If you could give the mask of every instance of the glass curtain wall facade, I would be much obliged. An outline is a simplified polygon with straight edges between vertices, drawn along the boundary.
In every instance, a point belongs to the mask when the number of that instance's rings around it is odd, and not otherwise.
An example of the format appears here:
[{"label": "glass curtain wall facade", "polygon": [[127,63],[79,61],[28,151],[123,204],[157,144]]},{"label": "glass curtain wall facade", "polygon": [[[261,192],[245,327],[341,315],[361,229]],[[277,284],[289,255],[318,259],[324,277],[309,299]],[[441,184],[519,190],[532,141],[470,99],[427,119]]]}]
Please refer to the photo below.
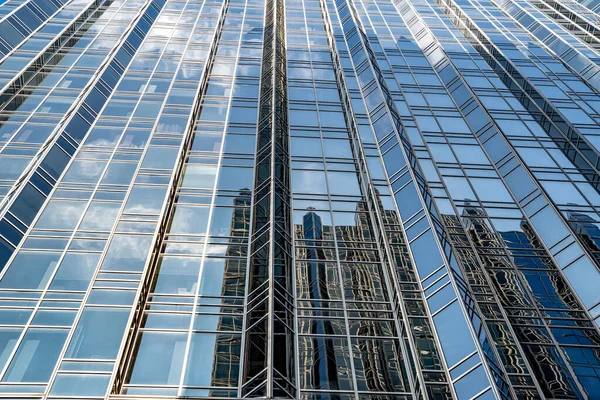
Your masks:
[{"label": "glass curtain wall facade", "polygon": [[60,400],[209,399],[387,400],[473,400],[600,399],[600,0],[0,0],[0,399]]}]

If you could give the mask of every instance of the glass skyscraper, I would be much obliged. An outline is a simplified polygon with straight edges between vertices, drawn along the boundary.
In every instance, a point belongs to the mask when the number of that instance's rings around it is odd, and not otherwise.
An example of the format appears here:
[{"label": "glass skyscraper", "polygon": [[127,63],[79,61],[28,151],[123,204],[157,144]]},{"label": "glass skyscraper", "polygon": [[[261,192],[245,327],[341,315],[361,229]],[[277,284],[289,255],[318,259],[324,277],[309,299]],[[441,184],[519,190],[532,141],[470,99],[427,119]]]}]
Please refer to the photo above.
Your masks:
[{"label": "glass skyscraper", "polygon": [[0,399],[127,400],[252,398],[314,400],[536,400],[600,399],[600,0],[0,0]]}]

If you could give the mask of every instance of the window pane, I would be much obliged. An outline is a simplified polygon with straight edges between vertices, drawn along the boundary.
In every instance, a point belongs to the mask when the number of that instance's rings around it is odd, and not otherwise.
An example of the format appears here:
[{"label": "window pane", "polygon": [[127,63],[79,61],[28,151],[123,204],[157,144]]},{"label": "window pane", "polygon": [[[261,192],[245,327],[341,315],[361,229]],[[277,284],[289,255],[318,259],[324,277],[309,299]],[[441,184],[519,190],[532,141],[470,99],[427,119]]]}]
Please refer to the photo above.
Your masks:
[{"label": "window pane", "polygon": [[253,169],[249,168],[233,167],[221,167],[219,178],[218,189],[236,190],[247,189],[253,187]]},{"label": "window pane", "polygon": [[101,183],[104,184],[129,184],[137,167],[137,163],[117,162],[112,162],[109,166],[107,170]]},{"label": "window pane", "polygon": [[[249,211],[245,217],[243,213],[244,207],[237,208],[221,207],[215,207],[212,212],[213,214],[209,235],[214,236],[240,236],[239,234],[243,232],[239,230],[234,233],[235,226],[231,223],[237,223],[242,222],[246,219],[249,219]],[[234,216],[237,219],[233,220]],[[238,220],[242,219],[242,221]]]},{"label": "window pane", "polygon": [[186,374],[184,384],[198,386],[237,386],[238,382],[240,351],[241,340],[239,335],[222,335],[206,333],[193,333]]},{"label": "window pane", "polygon": [[315,194],[327,194],[327,188],[325,174],[323,171],[299,170],[292,170],[292,187],[294,192],[310,193]]},{"label": "window pane", "polygon": [[328,172],[328,181],[330,189],[330,194],[347,195],[355,195],[359,196],[361,193],[358,184],[357,177],[355,173],[337,172]]},{"label": "window pane", "polygon": [[455,384],[455,388],[460,399],[461,398],[471,398],[475,395],[480,392],[489,385],[485,370],[484,370],[483,366],[480,366],[475,369],[463,377]]},{"label": "window pane", "polygon": [[32,309],[20,309],[17,308],[13,309],[0,309],[0,325],[25,325],[29,319],[32,313]]},{"label": "window pane", "polygon": [[418,271],[421,278],[422,279],[438,268],[443,264],[443,259],[442,259],[433,235],[430,229],[410,244]]},{"label": "window pane", "polygon": [[207,296],[243,296],[245,289],[245,280],[246,260],[206,258],[200,282],[200,295]]},{"label": "window pane", "polygon": [[45,229],[73,229],[79,220],[87,204],[86,202],[57,200],[51,200],[47,205],[36,223],[35,227]]},{"label": "window pane", "polygon": [[27,289],[42,289],[46,284],[55,267],[60,256],[60,253],[40,252],[27,252],[21,251],[15,258],[11,264],[0,282],[0,288]]},{"label": "window pane", "polygon": [[85,183],[96,183],[103,171],[106,165],[106,161],[75,160],[69,168],[63,179],[64,182]]},{"label": "window pane", "polygon": [[0,179],[17,179],[23,171],[30,160],[26,158],[13,157],[1,155],[0,158]]},{"label": "window pane", "polygon": [[216,176],[217,168],[216,166],[208,165],[188,165],[186,168],[184,178],[183,177],[182,187],[191,188],[213,188]]},{"label": "window pane", "polygon": [[134,186],[127,201],[124,212],[128,213],[143,214],[155,214],[159,213],[163,203],[166,190],[166,187],[160,186]]},{"label": "window pane", "polygon": [[15,346],[20,335],[23,329],[10,329],[4,328],[0,330],[0,368],[3,368]]},{"label": "window pane", "polygon": [[475,346],[473,342],[472,336],[467,326],[458,302],[454,302],[434,317],[434,323],[438,333],[443,351],[447,362],[450,367],[475,350]]},{"label": "window pane", "polygon": [[121,203],[93,202],[87,210],[79,228],[83,230],[87,230],[110,231],[119,213],[121,207]]},{"label": "window pane", "polygon": [[586,307],[590,307],[597,303],[600,299],[600,291],[597,289],[600,282],[600,274],[596,268],[586,258],[582,258],[563,270],[569,282],[577,292],[581,300]]},{"label": "window pane", "polygon": [[73,358],[94,359],[112,359],[116,358],[119,346],[121,342],[128,318],[130,313],[128,309],[117,309],[88,307],[83,311],[82,316],[76,328],[65,357]]},{"label": "window pane", "polygon": [[348,390],[352,389],[352,375],[349,356],[349,350],[346,340],[337,338],[311,337],[301,337],[299,340],[299,369],[305,373],[300,374],[300,384],[302,389],[343,390]]},{"label": "window pane", "polygon": [[26,334],[17,351],[2,381],[5,382],[47,382],[51,375],[69,330],[61,329],[30,329]]},{"label": "window pane", "polygon": [[71,327],[75,319],[77,312],[75,311],[42,310],[37,312],[31,324],[41,326],[60,326]]},{"label": "window pane", "polygon": [[477,194],[482,201],[499,201],[512,203],[513,201],[512,197],[506,189],[503,183],[498,179],[471,178],[470,180],[472,185],[473,185]]},{"label": "window pane", "polygon": [[162,147],[150,147],[147,151],[141,167],[144,168],[172,169],[175,163],[179,149],[178,148]]},{"label": "window pane", "polygon": [[408,384],[401,353],[398,343],[392,340],[380,339],[370,339],[356,338],[352,340],[354,363],[358,388],[360,390],[383,391],[404,391],[408,390]]},{"label": "window pane", "polygon": [[169,231],[172,234],[205,234],[206,232],[209,213],[210,208],[206,207],[180,206],[176,206],[175,212],[173,218]]},{"label": "window pane", "polygon": [[255,149],[256,143],[256,139],[254,135],[243,135],[229,134],[226,136],[224,152],[231,153],[242,153],[253,154]]},{"label": "window pane", "polygon": [[58,374],[51,391],[51,395],[84,396],[104,396],[107,390],[110,376],[106,375],[92,375]]},{"label": "window pane", "polygon": [[152,240],[152,236],[119,235],[115,235],[112,240],[101,268],[103,270],[134,271],[141,271],[144,266]]},{"label": "window pane", "polygon": [[77,290],[81,291],[86,290],[96,269],[100,254],[82,253],[67,253],[61,262],[49,288],[55,290]]},{"label": "window pane", "polygon": [[187,337],[187,333],[170,333],[144,332],[139,343],[139,349],[135,360],[135,364],[128,383],[135,384],[142,384],[159,385],[163,384],[176,385],[179,383],[185,350]]},{"label": "window pane", "polygon": [[173,257],[163,256],[160,263],[158,279],[155,287],[153,293],[178,294],[194,294],[197,283],[200,266],[200,258]]},{"label": "window pane", "polygon": [[292,156],[300,156],[319,157],[322,155],[321,140],[317,138],[311,138],[299,137],[297,138],[292,138],[291,145],[291,152]]}]

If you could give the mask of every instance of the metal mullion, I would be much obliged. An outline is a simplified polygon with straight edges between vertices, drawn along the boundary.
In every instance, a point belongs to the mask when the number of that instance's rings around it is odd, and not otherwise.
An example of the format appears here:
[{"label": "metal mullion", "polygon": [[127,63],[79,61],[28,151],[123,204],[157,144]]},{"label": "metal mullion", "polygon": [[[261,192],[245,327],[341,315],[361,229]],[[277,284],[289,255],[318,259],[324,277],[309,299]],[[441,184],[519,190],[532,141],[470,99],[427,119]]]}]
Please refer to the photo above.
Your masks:
[{"label": "metal mullion", "polygon": [[[573,34],[584,43],[589,45],[596,50],[598,49],[600,39],[596,35],[597,29],[588,21],[578,15],[574,12],[566,8],[557,1],[547,0],[530,0],[531,4],[539,9],[551,18],[555,20],[567,30]],[[579,31],[570,28],[575,26]]]},{"label": "metal mullion", "polygon": [[[244,382],[246,339],[248,328],[248,306],[250,294],[247,292],[250,287],[251,277],[251,262],[253,253],[252,250],[254,241],[256,234],[253,229],[253,224],[250,222],[248,236],[248,253],[246,263],[246,268],[245,287],[246,295],[244,299],[242,323],[241,349],[239,371],[238,397],[241,397],[243,393],[243,388],[251,384],[254,379],[258,379],[262,372],[256,375],[248,381]],[[262,85],[263,87],[262,76],[265,63],[261,63],[261,73],[258,79],[258,94],[257,127],[259,130],[262,123],[260,117],[261,111],[260,111],[262,96]],[[256,191],[259,187],[254,187],[251,194],[250,221],[254,221],[256,211],[254,205],[256,201]],[[260,154],[265,148],[259,148],[258,131],[255,140],[255,164],[253,168],[253,178],[257,173],[256,159],[257,161]],[[266,21],[268,17],[268,0],[264,0],[263,15],[263,26],[266,26]],[[263,56],[264,50],[265,28],[263,28],[263,46],[261,53],[261,61]],[[241,36],[237,53],[238,61],[240,57],[241,41]],[[247,10],[248,0],[246,0],[246,8]],[[242,30],[245,24],[242,21]],[[255,178],[253,184],[256,185]],[[244,12],[244,21],[246,15]]]},{"label": "metal mullion", "polygon": [[[46,20],[51,16],[45,12],[42,8],[35,3],[36,2],[30,1],[26,7],[27,8],[28,8],[43,22],[46,22],[41,18],[46,18]],[[51,0],[49,1],[55,4],[53,5],[57,5],[56,2],[52,2]],[[60,5],[58,5],[58,6],[60,10]]]},{"label": "metal mullion", "polygon": [[[567,54],[557,54],[549,47],[544,39],[539,38],[530,31],[529,27],[523,26],[519,19],[506,11],[504,6],[509,3],[502,5],[493,0],[492,3],[503,13],[502,17],[506,18],[508,22],[514,23],[516,26],[520,26],[523,30],[524,34],[535,42],[540,43],[540,47],[546,50],[550,55],[554,55],[565,64],[567,68],[576,76],[590,86],[594,87],[598,91],[598,85],[591,82],[585,77],[591,69],[595,69],[598,73],[598,66],[574,43],[563,41],[570,49],[570,51],[586,57],[591,63],[583,70],[578,71],[570,67],[569,61],[572,60],[565,58]],[[554,30],[545,24],[550,23],[557,24],[553,21],[542,21],[533,15],[531,11],[520,6],[520,12],[529,16],[539,25],[537,29],[541,27],[548,29],[552,33],[548,33],[546,37],[551,36],[560,41],[562,37]],[[477,7],[483,7],[480,3],[476,1]],[[504,26],[504,23],[496,17],[495,18]],[[583,45],[586,50],[592,50]],[[571,31],[567,31],[567,37]]]},{"label": "metal mullion", "polygon": [[[258,374],[246,383],[246,384],[250,384],[253,380],[260,378],[263,373],[267,374],[266,373],[266,371],[268,367],[264,367],[266,368]],[[253,392],[255,392],[261,389],[261,386],[256,386],[256,387],[249,391],[246,395],[246,397],[250,397],[251,396]],[[242,388],[246,385],[243,385],[239,388]]]},{"label": "metal mullion", "polygon": [[[247,329],[249,330],[254,327],[258,325],[263,322],[264,322],[265,319],[267,319],[268,315],[265,314],[265,315],[261,317],[261,318],[257,320],[251,325],[249,325]],[[267,368],[269,367],[265,367],[265,371]]]},{"label": "metal mullion", "polygon": [[[274,86],[274,109],[276,113],[284,111],[286,115],[275,114],[274,132],[278,133],[277,128],[281,130],[282,138],[286,141],[281,143],[275,140],[275,149],[281,146],[278,162],[285,168],[288,182],[280,182],[281,189],[285,191],[286,198],[282,198],[282,206],[287,208],[287,212],[282,217],[288,216],[287,226],[280,226],[279,231],[284,234],[288,243],[283,250],[286,254],[289,269],[286,279],[294,285],[295,281],[294,243],[289,231],[293,232],[293,224],[291,220],[293,213],[291,205],[292,198],[289,188],[291,176],[290,165],[289,142],[289,106],[287,96],[287,69],[286,48],[285,3],[281,0],[276,0],[275,4],[276,16],[276,40],[275,55],[279,57],[280,61],[274,64],[274,70],[280,74],[275,76],[275,85],[279,79],[283,87]],[[293,311],[288,311],[292,317],[292,327],[288,327],[289,331],[286,336],[292,334],[293,350],[292,357],[297,357],[297,320]],[[294,363],[294,370],[292,374],[296,383],[291,382],[292,378],[278,372],[290,385],[289,387],[298,392],[296,374],[300,366],[295,358]],[[287,288],[283,288],[287,295],[284,299],[290,306],[295,308],[295,287],[291,287],[291,294]],[[282,388],[293,398],[296,393],[290,393],[287,388]],[[293,254],[288,254],[290,249]],[[274,179],[278,180],[276,174]],[[282,196],[274,192],[277,196]]]},{"label": "metal mullion", "polygon": [[[31,35],[33,31],[32,30],[29,26],[22,21],[19,17],[13,14],[10,18],[3,22],[10,25],[18,31],[19,33],[24,34],[24,40],[26,40],[28,36],[26,35]],[[23,44],[23,41],[19,42]],[[16,46],[16,47],[20,46],[20,44]],[[14,52],[14,47],[13,50]]]},{"label": "metal mullion", "polygon": [[[562,348],[565,345],[560,345],[554,336],[554,334],[551,329],[546,318],[545,318],[541,308],[536,305],[537,299],[536,297],[530,289],[528,285],[523,285],[523,289],[527,294],[532,305],[532,310],[534,310],[539,317],[549,337],[553,339],[553,343],[548,344],[558,350],[559,356],[563,361],[567,369],[571,373],[574,383],[581,394],[585,396],[585,392],[581,386],[578,375],[575,374],[567,357]],[[520,281],[523,281],[523,277],[518,273],[520,272],[518,267],[513,267],[512,263],[509,265],[514,268]],[[505,254],[498,254],[499,257],[509,257]],[[585,313],[585,309],[583,306],[581,312]],[[538,345],[542,345],[542,343],[536,342],[533,342]],[[498,268],[501,270],[505,270],[509,268]],[[512,322],[508,321],[511,326],[514,324]],[[597,331],[592,325],[591,329]],[[560,274],[560,270],[554,270]]]},{"label": "metal mullion", "polygon": [[[5,364],[0,371],[0,376],[4,376],[12,360],[18,349],[22,340],[29,329],[35,315],[39,309],[51,283],[53,277],[56,273],[57,269],[55,269],[38,299],[36,299],[37,303],[33,310],[18,339]],[[32,222],[27,233],[31,233],[36,221],[40,218],[41,213],[38,213]],[[67,248],[61,252],[62,254],[57,262],[57,266],[65,256]],[[17,250],[21,250],[22,242],[20,245],[16,246],[12,259],[17,254]],[[44,204],[47,204],[51,196],[49,194]],[[79,301],[74,301],[74,304],[81,302]],[[78,224],[82,221],[83,214]],[[6,272],[7,268],[5,268],[3,272]],[[47,387],[50,383],[45,383]],[[40,252],[45,250],[40,249]],[[60,330],[60,327],[56,328]]]},{"label": "metal mullion", "polygon": [[[285,388],[278,383],[277,380],[274,380],[273,382],[279,389],[279,390],[283,391],[287,394],[289,398],[294,398],[294,396]],[[279,376],[280,374],[282,378],[283,377],[278,371],[274,370]]]},{"label": "metal mullion", "polygon": [[[78,375],[82,373],[84,371],[72,370],[63,370],[62,369],[61,374],[70,375]],[[86,374],[95,375],[108,375],[109,373],[110,372],[102,371],[85,371],[85,375]]]},{"label": "metal mullion", "polygon": [[[267,274],[263,278],[268,286],[267,305],[267,311],[263,318],[267,318],[266,358],[264,361],[266,365],[266,377],[262,377],[262,372],[252,377],[266,379],[266,395],[271,398],[276,391],[273,365],[274,351],[274,317],[275,299],[273,265],[275,263],[274,242],[276,231],[279,236],[287,227],[274,225],[278,219],[275,214],[276,192],[281,184],[276,181],[274,167],[287,155],[278,153],[282,150],[277,148],[279,130],[286,127],[280,126],[280,120],[277,115],[281,94],[278,87],[278,81],[282,72],[278,70],[278,50],[281,38],[281,23],[279,15],[281,3],[273,0],[267,0],[265,7],[265,25],[263,44],[263,68],[261,74],[259,125],[257,135],[257,145],[264,142],[264,146],[260,151],[266,153],[267,158],[257,154],[256,161],[264,166],[269,162],[270,173],[264,177],[259,177],[255,166],[255,189],[252,203],[254,210],[251,223],[256,224],[257,218],[254,212],[268,212],[268,218],[271,222],[263,228],[260,234],[252,233],[255,239],[251,241],[253,247],[259,241],[265,240],[265,235],[269,235],[269,241],[260,247],[268,251],[266,263]],[[268,188],[268,191],[257,200],[256,191],[263,191]],[[248,263],[252,263],[252,256],[257,254],[257,250],[253,249]],[[254,390],[262,390],[263,385],[257,385]],[[291,259],[288,253],[281,262]],[[254,380],[250,380],[242,385],[242,389]],[[250,334],[247,326],[245,336]],[[252,283],[248,275],[247,284]],[[281,390],[286,391],[286,389],[277,384]],[[244,345],[244,350],[249,349],[248,345]],[[283,207],[288,206],[284,200]],[[241,369],[243,376],[247,374]],[[281,249],[286,252],[285,246]],[[268,210],[261,208],[267,206]],[[250,395],[253,391],[244,395]],[[245,353],[244,358],[249,356]]]},{"label": "metal mullion", "polygon": [[[264,303],[264,300],[262,299],[255,304],[251,307],[248,308],[248,312],[251,312],[255,310],[256,308]],[[256,325],[255,323],[250,326],[254,326]]]},{"label": "metal mullion", "polygon": [[[19,3],[21,4],[15,5],[15,6],[10,12],[0,17],[0,22],[4,21],[6,19],[16,12],[18,10],[23,7],[24,7],[29,4],[32,0],[23,0]],[[4,6],[7,5],[6,3],[2,5]],[[9,3],[9,1],[6,2]]]},{"label": "metal mullion", "polygon": [[[594,52],[597,52],[597,45],[593,45],[599,40],[590,32],[586,31],[577,21],[578,17],[574,16],[575,20],[570,19],[559,10],[554,8],[546,2],[542,0],[530,0],[529,3],[535,10],[545,15],[547,18],[552,19],[555,24],[560,26],[567,34],[572,36],[586,48],[590,49]],[[577,31],[568,27],[564,24],[568,24],[578,29]],[[585,36],[587,40],[583,40]]]}]

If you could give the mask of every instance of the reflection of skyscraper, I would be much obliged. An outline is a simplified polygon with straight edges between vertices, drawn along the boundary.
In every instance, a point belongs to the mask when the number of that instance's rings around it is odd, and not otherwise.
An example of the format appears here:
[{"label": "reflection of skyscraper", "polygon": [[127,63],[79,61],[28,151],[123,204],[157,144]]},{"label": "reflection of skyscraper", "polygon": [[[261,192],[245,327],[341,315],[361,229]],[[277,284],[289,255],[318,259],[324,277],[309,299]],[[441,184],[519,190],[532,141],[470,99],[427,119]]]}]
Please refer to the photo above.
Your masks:
[{"label": "reflection of skyscraper", "polygon": [[[321,217],[313,211],[309,211],[304,215],[302,225],[296,228],[298,234],[302,231],[301,236],[305,241],[306,248],[304,254],[305,261],[300,263],[305,272],[300,276],[305,276],[304,285],[300,285],[299,291],[306,291],[307,297],[315,301],[326,301],[330,299],[329,287],[331,280],[327,276],[329,271],[325,262],[326,257],[322,248],[323,244],[323,230],[330,228],[323,226]],[[313,352],[311,365],[303,369],[304,378],[310,381],[312,387],[321,388],[323,382],[327,382],[329,388],[340,388],[335,352],[335,342],[314,336],[311,340]],[[310,322],[309,333],[316,335],[333,335],[334,331],[331,321],[320,317]]]},{"label": "reflection of skyscraper", "polygon": [[[307,268],[306,275],[308,279],[308,285],[307,290],[310,292],[309,297],[315,300],[327,300],[330,298],[329,293],[327,271],[326,267],[323,261],[326,257],[322,249],[323,231],[324,227],[321,218],[317,213],[310,211],[303,216],[302,233],[305,240],[306,250],[305,258],[307,259],[306,268]],[[316,330],[321,331],[321,329]]]},{"label": "reflection of skyscraper", "polygon": [[527,343],[548,343],[544,339],[543,328],[530,329],[524,326],[518,325],[519,316],[541,317],[540,313],[535,310],[534,300],[527,294],[519,273],[510,261],[502,242],[491,229],[484,217],[482,211],[474,208],[467,208],[463,214],[463,220],[468,227],[467,231],[474,243],[485,268],[494,286],[502,305],[507,311],[508,316],[513,328],[535,375],[542,386],[542,390],[548,395],[570,398],[576,398],[577,390],[572,385],[569,372],[563,369],[563,362],[556,358],[556,352],[548,351],[542,346]]},{"label": "reflection of skyscraper", "polygon": [[[491,293],[489,286],[489,280],[477,253],[473,251],[470,242],[468,232],[478,228],[467,218],[460,219],[453,215],[444,214],[441,219],[447,227],[457,255],[466,278],[465,284],[468,285],[474,298],[479,301],[478,307],[492,339],[493,343],[506,370],[512,373],[527,375],[529,372],[517,347],[513,333],[508,330],[506,324],[508,323],[498,309],[501,305]],[[477,235],[480,240],[485,235]],[[476,245],[480,242],[474,242]]]},{"label": "reflection of skyscraper", "polygon": [[[556,334],[561,331],[552,326],[558,323],[547,317],[561,310],[582,310],[550,258],[546,256],[536,235],[526,221],[520,221],[521,231],[508,231],[497,234],[493,231],[481,210],[474,208],[466,208],[463,214],[462,224],[467,230],[487,274],[496,289],[495,292],[507,314],[516,336],[543,391],[548,396],[571,398],[579,398],[579,390],[575,384],[572,373],[566,366],[569,350]],[[599,346],[600,338],[594,330],[583,330],[579,333],[588,338],[588,344]],[[447,221],[455,217],[445,216]],[[578,375],[579,371],[575,371],[575,376],[581,379]],[[592,365],[599,361],[592,361]]]},{"label": "reflection of skyscraper", "polygon": [[568,221],[575,234],[581,238],[581,241],[596,260],[600,262],[600,230],[599,226],[600,222],[588,214],[576,212],[568,212]]},{"label": "reflection of skyscraper", "polygon": [[[327,276],[328,270],[323,249],[323,232],[334,232],[341,266],[342,286],[346,301],[356,302],[356,309],[367,308],[359,314],[367,316],[374,313],[369,310],[368,303],[386,300],[382,286],[382,278],[377,258],[363,248],[371,240],[372,234],[368,215],[364,203],[359,201],[354,218],[354,225],[335,225],[334,227],[323,225],[321,217],[311,207],[302,219],[302,225],[295,228],[297,239],[300,239],[305,247],[302,254],[309,260],[301,263],[300,277],[307,277],[298,281],[298,291],[306,294],[313,300],[329,300],[331,291],[335,293],[341,290],[337,287],[331,287],[332,280]],[[387,336],[381,329],[381,325],[372,319],[364,318],[353,322],[352,333],[359,338],[353,340],[355,357],[359,359],[364,373],[364,383],[367,389],[378,392],[393,391],[394,387],[392,375],[398,372],[389,370],[387,364],[389,355],[386,351],[384,344],[375,339],[362,339],[362,338]],[[335,354],[334,341],[313,337],[312,370],[304,372],[308,379],[312,380],[315,387],[319,387],[319,382],[326,381],[332,386],[339,387]],[[334,335],[334,330],[329,320],[319,319],[311,324],[310,334]]]},{"label": "reflection of skyscraper", "polygon": [[230,236],[229,245],[225,254],[224,281],[222,291],[222,296],[243,296],[245,289],[245,275],[247,251],[247,244],[250,224],[251,204],[251,192],[247,189],[242,189],[237,197],[233,198],[233,214],[231,222]]}]

